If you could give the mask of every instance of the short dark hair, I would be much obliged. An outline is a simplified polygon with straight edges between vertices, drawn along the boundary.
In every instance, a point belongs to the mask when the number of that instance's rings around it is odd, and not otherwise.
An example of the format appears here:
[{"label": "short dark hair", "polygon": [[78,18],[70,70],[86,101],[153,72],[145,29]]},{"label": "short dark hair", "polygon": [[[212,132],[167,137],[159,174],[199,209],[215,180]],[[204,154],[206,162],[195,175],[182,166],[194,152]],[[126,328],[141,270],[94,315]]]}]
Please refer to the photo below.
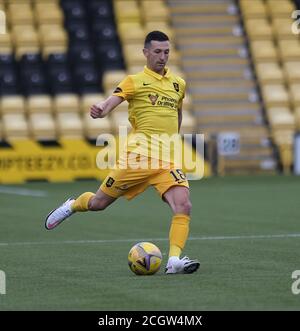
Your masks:
[{"label": "short dark hair", "polygon": [[148,33],[145,39],[144,46],[145,48],[150,46],[151,41],[169,41],[169,40],[168,36],[164,33],[160,31],[153,31],[149,33]]}]

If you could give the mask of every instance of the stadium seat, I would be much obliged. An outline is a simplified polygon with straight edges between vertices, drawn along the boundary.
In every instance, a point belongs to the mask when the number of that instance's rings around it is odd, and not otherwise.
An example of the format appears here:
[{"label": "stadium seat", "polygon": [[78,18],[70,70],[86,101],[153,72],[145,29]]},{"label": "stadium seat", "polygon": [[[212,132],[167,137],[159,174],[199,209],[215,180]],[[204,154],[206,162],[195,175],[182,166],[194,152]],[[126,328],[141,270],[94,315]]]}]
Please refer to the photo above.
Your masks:
[{"label": "stadium seat", "polygon": [[284,78],[283,71],[277,62],[267,62],[265,63],[257,63],[255,68],[256,70],[257,77],[260,83],[282,83],[284,82]]},{"label": "stadium seat", "polygon": [[48,68],[48,73],[50,81],[49,80],[50,85],[50,89],[52,94],[67,93],[72,93],[74,88],[73,85],[71,72],[68,66],[56,66],[58,67]]},{"label": "stadium seat", "polygon": [[74,73],[73,79],[75,84],[77,93],[82,94],[87,93],[100,92],[102,88],[101,85],[100,79],[100,75],[97,70],[96,66],[92,63],[90,64],[80,65],[77,67],[73,69]]},{"label": "stadium seat", "polygon": [[111,90],[116,88],[119,83],[126,77],[126,71],[122,70],[116,70],[112,71],[105,71],[102,78],[103,84],[104,89],[106,93]]},{"label": "stadium seat", "polygon": [[113,19],[113,10],[111,5],[111,1],[107,0],[100,0],[102,1],[94,0],[89,0],[87,3],[88,8],[90,16],[94,22],[106,20],[108,20],[112,21]]},{"label": "stadium seat", "polygon": [[289,96],[287,91],[284,85],[282,84],[263,84],[262,87],[262,93],[264,104],[267,106],[289,106]]},{"label": "stadium seat", "polygon": [[27,108],[27,112],[30,114],[36,113],[43,114],[52,113],[53,111],[53,103],[52,98],[48,95],[32,95],[27,98],[27,102],[26,106]]},{"label": "stadium seat", "polygon": [[292,112],[274,112],[270,114],[269,121],[272,129],[275,130],[295,130],[295,118]]},{"label": "stadium seat", "polygon": [[283,63],[284,72],[288,83],[292,83],[296,82],[299,83],[300,81],[300,61],[287,61]]},{"label": "stadium seat", "polygon": [[13,51],[13,46],[11,34],[9,31],[4,34],[0,34],[0,53],[3,54],[11,54]]},{"label": "stadium seat", "polygon": [[14,66],[6,66],[0,70],[0,94],[3,95],[12,95],[19,94],[20,90],[19,81],[16,70]]},{"label": "stadium seat", "polygon": [[296,10],[295,5],[291,0],[266,0],[267,9],[271,16],[274,17],[284,17],[282,18],[291,17],[292,11]]},{"label": "stadium seat", "polygon": [[267,16],[267,9],[265,3],[261,0],[251,0],[251,5],[249,5],[249,0],[240,0],[240,5],[242,14],[244,18],[266,18]]},{"label": "stadium seat", "polygon": [[40,45],[39,41],[39,37],[37,32],[34,27],[29,25],[27,26],[23,26],[19,25],[21,26],[14,26],[12,30],[14,43],[16,47],[29,46],[33,47],[37,47]]},{"label": "stadium seat", "polygon": [[245,21],[245,25],[248,37],[252,40],[272,40],[273,38],[273,34],[272,27],[268,21],[267,19],[263,18],[259,19],[248,19]]},{"label": "stadium seat", "polygon": [[43,62],[42,58],[40,53],[26,53],[22,55],[19,61],[20,66],[22,69],[26,69],[35,67],[39,67],[42,66]]},{"label": "stadium seat", "polygon": [[272,19],[272,25],[274,33],[274,35],[277,39],[278,40],[286,40],[293,39],[291,40],[297,39],[297,35],[293,34],[291,28],[293,21],[289,14],[289,16],[282,18],[276,18],[276,17]]},{"label": "stadium seat", "polygon": [[141,3],[141,14],[143,22],[152,21],[162,21],[169,22],[170,20],[170,13],[167,6],[165,5],[164,1],[156,0],[142,0]]},{"label": "stadium seat", "polygon": [[67,47],[68,43],[68,36],[66,32],[61,26],[57,25],[52,25],[49,24],[45,25],[40,25],[39,30],[39,35],[42,47],[47,46],[47,47],[52,46],[58,46]]},{"label": "stadium seat", "polygon": [[75,22],[70,22],[67,24],[68,34],[69,32],[70,43],[79,41],[81,42],[85,42],[89,41],[90,37],[89,36],[89,31],[88,26],[85,21],[73,21]]},{"label": "stadium seat", "polygon": [[13,96],[2,96],[0,99],[0,110],[2,114],[10,114],[17,113],[15,114],[25,113],[25,101],[22,95],[15,95]]},{"label": "stadium seat", "polygon": [[253,58],[255,62],[268,62],[273,61],[271,62],[276,62],[278,58],[277,49],[275,46],[273,41],[267,41],[255,40],[250,43],[250,47]]},{"label": "stadium seat", "polygon": [[105,99],[105,95],[101,93],[93,93],[95,94],[89,93],[91,94],[84,94],[81,96],[80,103],[80,109],[82,113],[87,113],[89,114],[91,106]]},{"label": "stadium seat", "polygon": [[300,44],[299,40],[295,39],[297,40],[279,40],[278,43],[280,56],[282,61],[287,61],[291,60],[291,61],[295,60],[298,61],[300,57]]},{"label": "stadium seat", "polygon": [[49,88],[48,87],[48,83],[46,75],[42,67],[34,67],[30,68],[22,68],[21,73],[22,88],[24,92],[25,95],[39,94],[43,94],[48,93]]},{"label": "stadium seat", "polygon": [[116,41],[118,38],[118,36],[115,25],[114,25],[113,21],[99,21],[101,22],[97,22],[93,23],[92,28],[93,33],[94,41],[98,42],[109,41]]},{"label": "stadium seat", "polygon": [[129,44],[127,43],[138,44],[143,45],[143,44],[145,37],[145,32],[143,26],[138,22],[120,22],[118,25],[118,31],[121,41],[122,39],[123,44]]},{"label": "stadium seat", "polygon": [[97,46],[96,45],[97,56],[101,59],[99,63],[103,71],[105,71],[105,69],[119,69],[123,67],[123,63],[122,52],[120,47],[118,43],[112,42],[104,42]]},{"label": "stadium seat", "polygon": [[55,140],[57,139],[57,135],[55,122],[51,114],[49,113],[34,113],[29,116],[29,126],[31,134],[32,135],[34,139],[42,141],[46,140]]},{"label": "stadium seat", "polygon": [[62,26],[64,22],[64,16],[62,11],[60,7],[57,3],[47,3],[37,2],[35,5],[35,15],[38,25],[45,24],[55,24],[60,25]]},{"label": "stadium seat", "polygon": [[65,113],[61,112],[63,113],[58,113],[56,119],[57,127],[59,136],[62,137],[82,138],[83,136],[83,128],[81,118],[80,118],[78,113],[71,113],[69,112]]},{"label": "stadium seat", "polygon": [[7,6],[8,17],[9,21],[12,26],[21,25],[33,25],[34,23],[34,17],[31,5],[28,1],[28,3],[8,3]]},{"label": "stadium seat", "polygon": [[15,114],[3,114],[2,117],[2,126],[4,138],[8,140],[13,139],[19,139],[28,138],[29,134],[28,125],[25,117],[24,114],[19,114],[13,113]]},{"label": "stadium seat", "polygon": [[140,12],[137,1],[123,0],[117,0],[112,3],[114,4],[115,16],[118,23],[123,22],[140,22]]},{"label": "stadium seat", "polygon": [[95,58],[93,48],[90,42],[81,42],[75,41],[77,42],[73,42],[69,49],[69,53],[70,61],[73,63],[87,63],[94,62]]},{"label": "stadium seat", "polygon": [[83,122],[84,132],[85,136],[89,138],[90,139],[97,139],[98,136],[103,133],[111,133],[112,129],[111,122],[109,117],[107,117],[100,119],[92,119],[89,114],[90,113],[86,113],[84,114],[83,115]]},{"label": "stadium seat", "polygon": [[79,113],[79,109],[80,107],[79,102],[79,98],[77,94],[60,94],[53,97],[54,111],[57,113]]}]

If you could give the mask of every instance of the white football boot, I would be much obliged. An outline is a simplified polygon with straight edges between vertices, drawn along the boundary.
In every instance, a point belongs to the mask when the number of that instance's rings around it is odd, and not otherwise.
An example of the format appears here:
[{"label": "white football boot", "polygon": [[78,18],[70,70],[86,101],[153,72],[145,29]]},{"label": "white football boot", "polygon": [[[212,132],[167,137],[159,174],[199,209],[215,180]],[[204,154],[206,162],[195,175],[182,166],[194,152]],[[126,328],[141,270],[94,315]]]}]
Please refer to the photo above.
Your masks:
[{"label": "white football boot", "polygon": [[169,258],[165,271],[166,274],[190,274],[196,271],[200,266],[200,262],[196,260],[191,260],[186,256],[182,258],[173,257]]},{"label": "white football boot", "polygon": [[45,222],[45,226],[47,230],[51,230],[58,226],[62,222],[73,214],[75,213],[71,208],[72,203],[76,200],[72,198],[70,198],[59,207],[51,211],[47,216]]}]

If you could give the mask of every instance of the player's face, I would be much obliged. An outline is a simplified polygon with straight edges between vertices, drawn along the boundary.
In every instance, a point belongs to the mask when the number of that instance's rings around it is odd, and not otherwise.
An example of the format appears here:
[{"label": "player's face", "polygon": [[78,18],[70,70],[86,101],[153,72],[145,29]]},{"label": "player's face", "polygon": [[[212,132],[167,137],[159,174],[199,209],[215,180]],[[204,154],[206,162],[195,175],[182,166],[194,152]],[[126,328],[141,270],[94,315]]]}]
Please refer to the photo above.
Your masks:
[{"label": "player's face", "polygon": [[155,72],[162,74],[169,57],[170,47],[169,41],[151,41],[151,44],[149,48],[144,48],[144,55],[146,56],[147,60],[147,67]]}]

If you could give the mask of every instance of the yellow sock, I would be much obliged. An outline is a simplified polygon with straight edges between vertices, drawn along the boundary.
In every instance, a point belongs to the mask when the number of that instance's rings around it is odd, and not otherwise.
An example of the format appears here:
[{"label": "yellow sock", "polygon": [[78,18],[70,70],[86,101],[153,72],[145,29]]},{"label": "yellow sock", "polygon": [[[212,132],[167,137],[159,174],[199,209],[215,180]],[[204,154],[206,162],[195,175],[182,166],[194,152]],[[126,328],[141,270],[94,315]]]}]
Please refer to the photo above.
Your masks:
[{"label": "yellow sock", "polygon": [[71,207],[73,211],[80,212],[84,212],[89,210],[88,207],[88,203],[91,197],[93,197],[95,194],[91,192],[85,192],[76,199],[73,203]]},{"label": "yellow sock", "polygon": [[189,232],[189,224],[190,218],[188,215],[182,214],[177,214],[173,216],[172,222],[169,234],[170,246],[169,253],[169,257],[174,256],[180,257],[180,255],[185,245]]}]

